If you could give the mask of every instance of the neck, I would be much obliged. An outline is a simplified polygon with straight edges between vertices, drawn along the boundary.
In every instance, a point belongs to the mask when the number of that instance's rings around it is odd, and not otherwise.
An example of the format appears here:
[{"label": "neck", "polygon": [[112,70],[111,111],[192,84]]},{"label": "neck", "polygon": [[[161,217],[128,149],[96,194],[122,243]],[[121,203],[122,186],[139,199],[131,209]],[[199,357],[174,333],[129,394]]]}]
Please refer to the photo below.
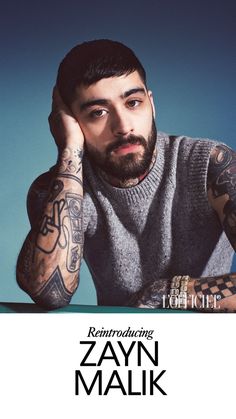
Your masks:
[{"label": "neck", "polygon": [[141,176],[124,180],[121,180],[113,176],[109,175],[100,169],[99,168],[99,173],[104,180],[113,186],[121,188],[127,188],[135,186],[141,182],[147,175],[153,167],[156,160],[157,152],[156,147],[155,149],[152,158],[151,162],[148,168]]}]

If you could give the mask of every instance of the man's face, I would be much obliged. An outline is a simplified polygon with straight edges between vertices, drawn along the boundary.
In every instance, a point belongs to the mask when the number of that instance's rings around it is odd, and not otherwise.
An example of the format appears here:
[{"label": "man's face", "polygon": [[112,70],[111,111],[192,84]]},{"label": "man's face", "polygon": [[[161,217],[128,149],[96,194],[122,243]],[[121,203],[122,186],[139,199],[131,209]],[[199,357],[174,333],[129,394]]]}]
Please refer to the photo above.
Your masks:
[{"label": "man's face", "polygon": [[148,168],[151,162],[156,140],[156,131],[154,119],[154,106],[151,92],[147,90],[140,77],[137,71],[130,74],[102,79],[88,87],[82,86],[78,87],[76,91],[76,98],[71,106],[72,110],[82,129],[85,139],[85,150],[90,161],[109,175],[113,176],[121,180],[125,180],[141,176]]}]

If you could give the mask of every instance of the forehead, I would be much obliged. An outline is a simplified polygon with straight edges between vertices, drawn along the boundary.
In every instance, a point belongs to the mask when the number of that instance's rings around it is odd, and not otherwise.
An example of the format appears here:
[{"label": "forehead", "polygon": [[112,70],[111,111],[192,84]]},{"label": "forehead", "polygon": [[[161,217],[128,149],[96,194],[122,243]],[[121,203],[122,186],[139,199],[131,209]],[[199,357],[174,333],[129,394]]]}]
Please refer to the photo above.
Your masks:
[{"label": "forehead", "polygon": [[134,72],[128,75],[123,75],[118,77],[114,77],[104,78],[93,84],[87,87],[85,86],[79,86],[76,90],[76,101],[81,102],[88,100],[99,99],[115,100],[116,99],[126,92],[134,88],[143,88],[146,90],[145,86],[138,72],[134,70]]}]

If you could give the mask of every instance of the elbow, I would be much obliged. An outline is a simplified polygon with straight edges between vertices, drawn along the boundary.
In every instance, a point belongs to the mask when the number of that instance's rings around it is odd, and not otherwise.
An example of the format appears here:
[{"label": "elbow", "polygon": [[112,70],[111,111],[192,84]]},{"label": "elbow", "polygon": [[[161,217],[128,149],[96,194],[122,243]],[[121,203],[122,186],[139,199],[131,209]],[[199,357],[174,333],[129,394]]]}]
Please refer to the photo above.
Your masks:
[{"label": "elbow", "polygon": [[46,295],[48,296],[42,295],[44,296],[40,295],[34,296],[36,295],[29,295],[32,299],[38,306],[46,311],[49,311],[58,309],[63,308],[69,305],[72,295],[66,299],[54,294],[50,295]]},{"label": "elbow", "polygon": [[16,275],[18,285],[26,292],[39,307],[47,311],[53,310],[66,307],[70,302],[74,292],[71,292],[66,288],[59,268],[57,267],[44,285],[40,289],[36,291],[34,286],[32,285],[38,283],[37,278],[33,278],[31,275],[30,281],[28,281],[28,287],[25,281],[25,277],[20,274],[18,269]]},{"label": "elbow", "polygon": [[28,289],[27,285],[28,281],[28,277],[22,272],[20,268],[19,264],[18,262],[16,269],[16,281],[18,285],[22,290],[28,294]]},{"label": "elbow", "polygon": [[53,310],[65,307],[69,304],[73,295],[73,292],[71,292],[66,288],[59,268],[57,268],[53,273],[49,279],[40,290],[36,293],[30,295],[34,302],[38,305],[44,309],[49,310]]}]

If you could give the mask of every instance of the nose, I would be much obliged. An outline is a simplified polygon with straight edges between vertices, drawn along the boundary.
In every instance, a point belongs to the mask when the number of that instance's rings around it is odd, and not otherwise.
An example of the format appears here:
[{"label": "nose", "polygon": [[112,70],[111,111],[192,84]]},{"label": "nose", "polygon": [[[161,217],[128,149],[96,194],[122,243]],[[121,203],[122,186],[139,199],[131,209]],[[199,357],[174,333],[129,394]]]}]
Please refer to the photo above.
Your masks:
[{"label": "nose", "polygon": [[114,136],[126,136],[130,134],[134,131],[132,122],[130,116],[128,116],[126,112],[120,112],[116,111],[113,115],[111,123],[111,129]]}]

